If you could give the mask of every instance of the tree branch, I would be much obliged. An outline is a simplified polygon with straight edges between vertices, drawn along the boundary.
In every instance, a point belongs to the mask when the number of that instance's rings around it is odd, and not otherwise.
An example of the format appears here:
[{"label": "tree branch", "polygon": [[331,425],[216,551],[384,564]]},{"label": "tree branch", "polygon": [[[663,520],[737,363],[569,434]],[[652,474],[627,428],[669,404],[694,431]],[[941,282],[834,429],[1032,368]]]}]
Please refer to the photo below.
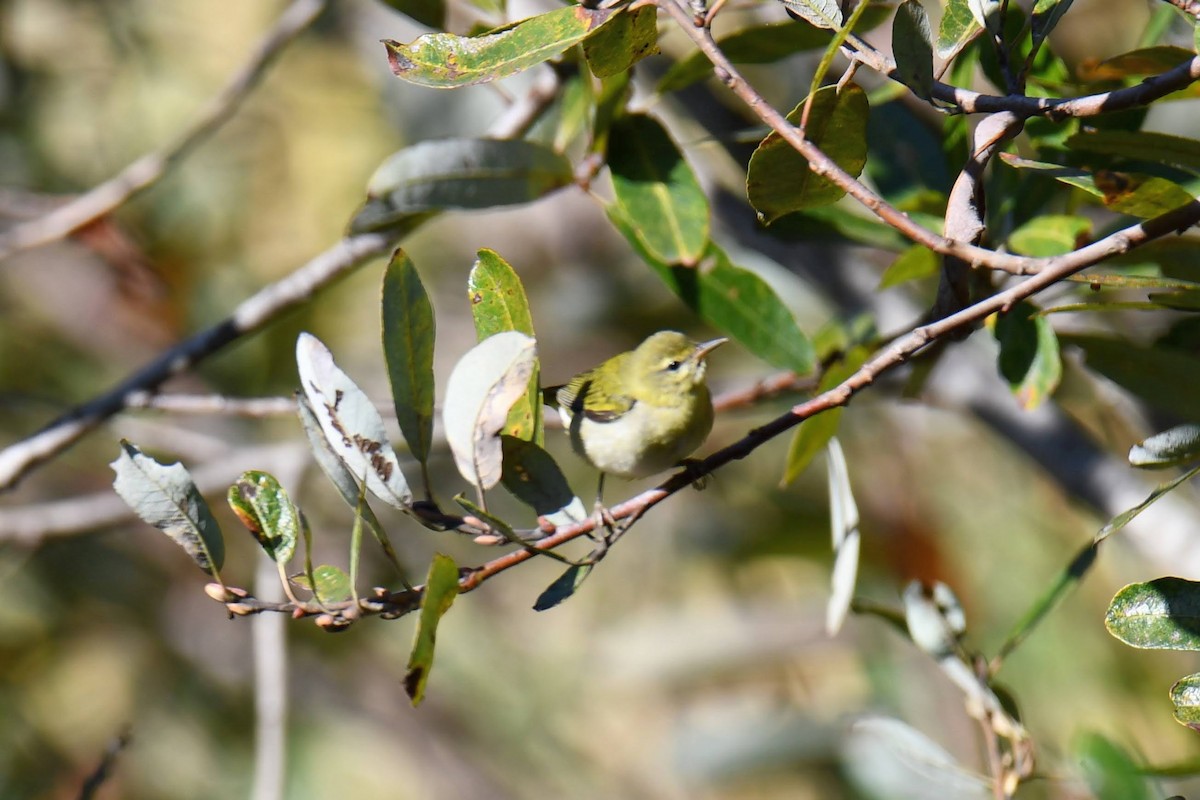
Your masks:
[{"label": "tree branch", "polygon": [[125,408],[131,394],[139,398],[146,392],[153,392],[167,380],[188,370],[243,336],[260,328],[289,310],[310,299],[317,291],[371,258],[386,254],[394,244],[392,237],[379,233],[369,233],[346,238],[284,278],[265,287],[237,307],[231,316],[160,354],[156,359],[107,392],[59,417],[39,432],[0,451],[0,493],[10,488],[32,468],[64,450],[102,422]]},{"label": "tree branch", "polygon": [[294,0],[257,46],[249,59],[234,75],[220,92],[210,100],[198,116],[170,143],[159,150],[143,155],[115,176],[40,217],[26,222],[0,234],[0,260],[17,252],[57,241],[110,213],[134,196],[159,180],[189,152],[230,119],[279,53],[314,21],[328,4],[328,0]]}]

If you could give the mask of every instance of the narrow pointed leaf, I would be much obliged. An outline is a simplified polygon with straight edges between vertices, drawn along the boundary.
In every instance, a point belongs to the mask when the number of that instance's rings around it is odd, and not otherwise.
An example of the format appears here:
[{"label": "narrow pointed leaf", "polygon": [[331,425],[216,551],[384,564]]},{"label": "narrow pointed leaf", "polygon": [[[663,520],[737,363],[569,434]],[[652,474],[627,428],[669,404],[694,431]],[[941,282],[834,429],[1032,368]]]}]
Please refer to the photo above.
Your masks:
[{"label": "narrow pointed leaf", "polygon": [[608,135],[607,162],[611,170],[616,203],[644,246],[659,260],[671,264],[694,265],[701,255],[709,237],[709,210],[707,198],[689,165],[662,125],[652,118],[641,114],[631,114],[618,119]]},{"label": "narrow pointed leaf", "polygon": [[[515,330],[530,337],[535,336],[531,312],[522,282],[516,272],[505,260],[492,250],[484,249],[477,252],[477,259],[468,277],[468,297],[477,337],[480,342],[498,333]],[[539,364],[535,361],[529,380],[526,395],[518,399],[509,412],[503,433],[539,443],[543,442],[542,411]]]},{"label": "narrow pointed leaf", "polygon": [[597,78],[605,78],[625,71],[638,61],[658,51],[657,10],[654,6],[645,6],[635,9],[621,11],[583,42],[583,50],[590,69]]},{"label": "narrow pointed leaf", "polygon": [[1200,140],[1150,131],[1130,131],[1113,129],[1075,133],[1065,143],[1070,150],[1117,156],[1138,160],[1162,163],[1189,169],[1200,169]]},{"label": "narrow pointed leaf", "polygon": [[1121,589],[1111,601],[1105,617],[1105,626],[1114,637],[1133,647],[1149,649],[1200,651],[1200,583],[1174,577],[1164,577],[1145,583],[1132,584]]},{"label": "narrow pointed leaf", "polygon": [[358,481],[363,481],[372,493],[395,508],[404,509],[411,505],[412,494],[400,469],[397,457],[387,438],[383,420],[369,398],[335,363],[329,350],[314,336],[303,332],[297,340],[297,362],[303,391],[330,447]]},{"label": "narrow pointed leaf", "polygon": [[413,647],[410,656],[404,681],[405,690],[414,706],[420,704],[423,699],[434,656],[437,628],[441,618],[448,611],[459,591],[459,571],[454,561],[448,555],[436,554],[431,564],[421,602],[420,612],[416,628]]},{"label": "narrow pointed leaf", "polygon": [[[786,485],[791,483],[805,470],[817,453],[826,447],[837,431],[844,408],[836,407],[808,419],[801,423],[790,444],[782,483]],[[843,358],[825,371],[818,386],[818,394],[838,385],[861,367],[869,354],[865,348],[855,347]]]},{"label": "narrow pointed leaf", "polygon": [[286,564],[294,554],[300,527],[299,512],[275,477],[267,473],[259,471],[247,471],[230,487],[227,498],[231,508],[271,559],[281,565]]},{"label": "narrow pointed leaf", "polygon": [[476,210],[531,202],[574,181],[571,163],[561,154],[543,145],[522,140],[447,138],[422,142],[398,151],[383,162],[368,181],[368,201],[350,224],[353,231],[365,231],[387,228],[411,219],[422,219],[440,210]]},{"label": "narrow pointed leaf", "polygon": [[1132,446],[1127,459],[1131,465],[1144,468],[1163,468],[1184,464],[1200,459],[1200,424],[1188,423],[1166,430]]},{"label": "narrow pointed leaf", "polygon": [[826,612],[826,633],[832,636],[839,631],[849,610],[856,584],[861,539],[859,513],[850,484],[848,470],[844,454],[837,439],[833,438],[828,443],[828,485],[831,514],[831,526],[834,557],[834,564],[831,574],[831,589]]},{"label": "narrow pointed leaf", "polygon": [[383,348],[397,419],[402,433],[414,458],[423,464],[428,460],[432,441],[434,398],[433,358],[435,335],[435,320],[431,303],[414,265],[405,252],[399,249],[394,252],[385,272],[382,290],[382,330]]},{"label": "narrow pointed leaf", "polygon": [[223,563],[224,546],[220,528],[187,470],[178,462],[168,465],[159,463],[128,442],[121,441],[121,454],[110,465],[116,474],[113,486],[116,492],[142,520],[159,529],[184,549],[196,564],[207,573],[216,577]]},{"label": "narrow pointed leaf", "polygon": [[995,320],[994,332],[1000,347],[998,366],[1002,376],[1006,379],[1019,404],[1026,410],[1036,408],[1057,388],[1062,376],[1062,366],[1057,337],[1048,318],[1036,314],[1037,309],[1029,302],[1022,302]]},{"label": "narrow pointed leaf", "polygon": [[612,17],[614,12],[608,9],[591,9],[574,4],[524,20],[495,33],[477,37],[462,37],[446,33],[426,34],[408,45],[385,39],[389,64],[394,74],[405,81],[433,88],[454,88],[486,82],[513,75],[557,56],[583,40]]},{"label": "narrow pointed leaf", "polygon": [[[765,223],[770,223],[786,214],[834,203],[845,194],[843,189],[812,172],[806,159],[772,131],[752,154],[747,174],[747,190],[750,202]],[[834,85],[818,90],[812,105],[806,130],[807,138],[849,174],[856,177],[861,173],[867,154],[866,129],[869,107],[865,92],[855,84],[849,84],[839,93]],[[788,121],[798,125],[802,119],[804,104],[800,103],[787,117]]]},{"label": "narrow pointed leaf", "polygon": [[510,436],[502,436],[503,471],[501,480],[506,489],[523,502],[532,507],[539,517],[544,517],[557,526],[569,525],[587,519],[588,513],[582,502],[572,491],[560,469],[550,454],[533,442]]},{"label": "narrow pointed leaf", "polygon": [[930,27],[926,12],[918,0],[904,0],[898,8],[892,31],[892,44],[899,79],[919,97],[928,100],[930,96],[934,76],[933,67],[933,56]]},{"label": "narrow pointed leaf", "polygon": [[1062,16],[1069,10],[1073,0],[1036,0],[1033,8],[1032,21],[1032,31],[1033,41],[1035,45],[1043,40],[1057,25]]},{"label": "narrow pointed leaf", "polygon": [[1174,46],[1157,46],[1148,48],[1142,48],[1112,57],[1098,63],[1086,63],[1080,66],[1077,71],[1080,79],[1086,81],[1104,81],[1119,80],[1131,76],[1152,75],[1162,73],[1189,61],[1195,57],[1195,53],[1185,48]]},{"label": "narrow pointed leaf", "polygon": [[943,59],[951,59],[977,36],[983,29],[973,16],[967,0],[949,0],[943,11],[937,39],[937,55]]},{"label": "narrow pointed leaf", "polygon": [[1114,211],[1142,218],[1149,218],[1161,215],[1185,205],[1196,202],[1196,198],[1188,191],[1176,183],[1165,178],[1104,170],[1095,172],[1094,181],[1106,207]]},{"label": "narrow pointed leaf", "polygon": [[574,594],[593,569],[594,564],[574,565],[569,568],[539,595],[532,608],[537,611],[544,611],[556,606]]},{"label": "narrow pointed leaf", "polygon": [[502,449],[499,434],[506,423],[509,410],[520,398],[526,396],[529,378],[536,362],[536,347],[533,338],[516,331],[508,331],[494,335],[475,346],[456,365],[448,381],[443,416],[447,440],[459,471],[469,482],[485,490],[499,482],[502,472]]},{"label": "narrow pointed leaf", "polygon": [[1139,504],[1117,515],[1096,534],[1096,540],[1100,541],[1118,531],[1139,515],[1147,508],[1163,496],[1200,473],[1200,465],[1172,480],[1159,485]]}]

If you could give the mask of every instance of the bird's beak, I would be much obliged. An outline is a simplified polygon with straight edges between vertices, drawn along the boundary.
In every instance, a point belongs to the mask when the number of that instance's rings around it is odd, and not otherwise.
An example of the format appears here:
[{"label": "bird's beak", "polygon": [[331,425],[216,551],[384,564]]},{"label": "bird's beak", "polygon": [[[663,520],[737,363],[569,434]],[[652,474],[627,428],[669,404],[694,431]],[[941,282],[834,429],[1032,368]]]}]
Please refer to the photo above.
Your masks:
[{"label": "bird's beak", "polygon": [[695,350],[695,358],[702,361],[713,350],[729,341],[729,338],[721,337],[698,344]]}]

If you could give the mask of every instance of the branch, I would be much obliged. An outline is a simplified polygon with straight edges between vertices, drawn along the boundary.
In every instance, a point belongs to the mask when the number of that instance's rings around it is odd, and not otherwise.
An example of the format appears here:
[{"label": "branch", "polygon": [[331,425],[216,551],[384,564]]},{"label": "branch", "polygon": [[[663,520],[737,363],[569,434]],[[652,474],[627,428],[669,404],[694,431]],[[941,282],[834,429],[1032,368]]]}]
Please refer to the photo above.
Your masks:
[{"label": "branch", "polygon": [[386,234],[372,233],[345,238],[281,280],[267,286],[245,301],[226,319],[167,350],[150,363],[107,392],[61,416],[39,432],[0,451],[0,493],[10,488],[32,468],[64,450],[105,420],[127,407],[131,394],[136,399],[146,392],[153,392],[167,380],[188,370],[240,338],[264,326],[289,310],[310,299],[317,291],[371,258],[386,254],[394,243]]},{"label": "branch", "polygon": [[19,225],[0,235],[0,260],[20,251],[57,241],[112,212],[135,195],[158,181],[189,152],[231,118],[245,98],[261,79],[267,68],[280,52],[313,22],[328,4],[328,0],[294,0],[257,46],[249,59],[191,123],[169,144],[134,161],[114,177],[40,217]]}]

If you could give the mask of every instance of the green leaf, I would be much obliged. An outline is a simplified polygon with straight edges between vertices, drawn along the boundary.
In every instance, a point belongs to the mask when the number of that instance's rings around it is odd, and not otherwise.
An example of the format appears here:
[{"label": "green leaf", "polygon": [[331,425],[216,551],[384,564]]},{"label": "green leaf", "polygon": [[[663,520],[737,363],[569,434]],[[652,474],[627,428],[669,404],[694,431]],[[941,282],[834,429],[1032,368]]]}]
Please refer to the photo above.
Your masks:
[{"label": "green leaf", "polygon": [[1096,540],[1101,541],[1121,529],[1156,501],[1183,483],[1200,473],[1200,465],[1168,482],[1159,485],[1139,504],[1117,515],[1096,534]]},{"label": "green leaf", "polygon": [[1034,5],[1032,16],[1032,34],[1034,46],[1041,42],[1057,25],[1061,18],[1071,6],[1073,0],[1037,0]]},{"label": "green leaf", "polygon": [[1196,169],[1200,167],[1200,140],[1154,132],[1115,130],[1099,130],[1076,133],[1066,141],[1066,146],[1071,150],[1110,155],[1139,160],[1168,164],[1179,167]]},{"label": "green leaf", "polygon": [[[478,341],[482,341],[498,333],[515,330],[530,337],[535,337],[532,318],[525,291],[518,275],[506,261],[492,250],[482,249],[478,253],[468,279],[468,296]],[[543,441],[542,412],[539,369],[536,360],[529,378],[526,396],[517,400],[510,410],[502,432],[515,437],[539,443]]]},{"label": "green leaf", "polygon": [[624,217],[632,223],[639,240],[657,259],[667,263],[693,265],[699,260],[709,237],[709,204],[693,172],[665,129],[653,118],[639,113],[622,117],[614,123],[608,138],[607,162],[611,170],[615,199]]},{"label": "green leaf", "polygon": [[878,289],[883,290],[913,280],[918,280],[935,276],[939,274],[940,265],[937,254],[921,245],[913,245],[902,253],[890,264],[881,277]]},{"label": "green leaf", "polygon": [[1174,716],[1178,722],[1194,730],[1200,730],[1200,674],[1192,674],[1181,679],[1172,686],[1170,692],[1171,701],[1175,707]]},{"label": "green leaf", "polygon": [[164,465],[147,456],[135,446],[123,439],[120,456],[109,465],[117,475],[112,486],[122,500],[144,521],[162,531],[180,546],[202,570],[218,579],[224,556],[224,543],[219,526],[187,470],[179,463]]},{"label": "green leaf", "polygon": [[293,557],[300,528],[299,512],[275,477],[260,471],[246,471],[228,490],[228,500],[230,507],[255,538],[270,558],[278,564],[285,564]]},{"label": "green leaf", "polygon": [[[751,203],[763,221],[768,224],[786,214],[833,203],[845,194],[843,189],[810,171],[808,161],[773,131],[762,142],[751,157],[747,175],[747,192]],[[818,91],[813,101],[806,131],[806,137],[851,176],[857,177],[861,172],[867,157],[866,127],[869,110],[865,92],[855,84],[849,84],[839,93],[836,86],[824,87]],[[804,106],[802,102],[786,117],[794,126],[800,123]]]},{"label": "green leaf", "polygon": [[1036,307],[1023,301],[1004,314],[998,316],[995,322],[994,333],[1000,345],[998,364],[1001,374],[1009,383],[1011,389],[1022,408],[1029,410],[1037,407],[1057,388],[1062,376],[1062,366],[1057,337],[1048,319],[1036,314]]},{"label": "green leaf", "polygon": [[383,348],[398,424],[412,454],[424,467],[428,459],[432,442],[434,395],[433,359],[435,335],[435,320],[431,303],[413,263],[403,249],[396,249],[384,273],[381,304]]},{"label": "green leaf", "polygon": [[560,469],[550,454],[533,442],[510,436],[501,436],[503,459],[503,469],[501,480],[506,489],[523,502],[532,507],[539,517],[544,517],[557,527],[587,520],[588,514],[582,502],[572,491]]},{"label": "green leaf", "polygon": [[925,11],[918,0],[904,0],[898,8],[892,31],[893,54],[897,64],[897,77],[919,97],[928,101],[934,77],[930,24]]},{"label": "green leaf", "polygon": [[378,167],[368,183],[368,201],[351,222],[351,229],[356,232],[388,228],[413,219],[423,220],[441,209],[475,210],[531,202],[574,181],[573,169],[565,156],[543,145],[521,140],[463,139],[448,138],[418,143],[394,153]]},{"label": "green leaf", "polygon": [[1088,784],[1097,800],[1148,800],[1152,797],[1145,778],[1139,767],[1123,749],[1097,733],[1088,733],[1081,737],[1075,748]]},{"label": "green leaf", "polygon": [[644,6],[633,10],[623,10],[591,36],[584,40],[583,49],[589,68],[596,77],[603,78],[626,71],[638,61],[657,52],[657,9],[652,6]]},{"label": "green leaf", "polygon": [[463,37],[445,33],[427,34],[406,45],[392,40],[384,40],[391,69],[396,76],[411,83],[434,88],[454,88],[482,83],[513,75],[557,56],[583,40],[612,17],[615,12],[607,9],[591,9],[574,4],[527,19],[494,33],[477,37]]},{"label": "green leaf", "polygon": [[943,11],[937,41],[937,55],[943,59],[951,59],[978,36],[983,29],[975,19],[966,0],[949,0]]},{"label": "green leaf", "polygon": [[445,27],[445,20],[446,8],[444,0],[382,0],[386,5],[408,16],[414,20],[430,28],[440,29]]},{"label": "green leaf", "polygon": [[499,482],[502,472],[502,447],[499,435],[506,423],[510,408],[527,393],[528,383],[536,362],[536,345],[534,339],[518,331],[506,331],[492,336],[479,343],[461,358],[452,371],[447,386],[443,415],[445,434],[457,467],[464,478],[482,490],[489,489]]},{"label": "green leaf", "polygon": [[436,553],[430,567],[421,601],[420,613],[416,627],[413,647],[410,656],[404,681],[404,687],[414,706],[418,705],[423,699],[434,656],[437,628],[441,617],[448,611],[459,591],[459,570],[451,557]]},{"label": "green leaf", "polygon": [[1041,593],[1029,609],[1018,621],[998,651],[996,659],[1001,662],[1022,643],[1034,629],[1082,579],[1095,562],[1101,538],[1097,538],[1083,547],[1049,587]]},{"label": "green leaf", "polygon": [[316,337],[303,332],[297,339],[296,356],[302,388],[329,446],[358,482],[362,480],[373,494],[399,510],[411,506],[412,494],[400,469],[396,454],[388,440],[382,418],[369,398],[335,363],[329,350]]},{"label": "green leaf", "polygon": [[1154,217],[1197,201],[1193,195],[1175,182],[1156,176],[1147,176],[1099,169],[1094,176],[1094,181],[1106,207],[1114,211],[1142,218]]},{"label": "green leaf", "polygon": [[678,297],[704,319],[736,340],[748,350],[771,365],[805,375],[813,370],[815,359],[811,343],[799,326],[791,311],[762,278],[750,270],[734,265],[720,248],[713,244],[704,263],[699,268],[669,267],[659,262],[648,260],[658,275]]},{"label": "green leaf", "polygon": [[1164,577],[1145,583],[1135,583],[1122,588],[1111,601],[1105,616],[1105,626],[1114,637],[1133,647],[1147,649],[1200,651],[1200,583],[1174,577]]},{"label": "green leaf", "polygon": [[294,575],[289,579],[298,586],[311,592],[318,601],[324,603],[334,603],[343,602],[351,598],[353,593],[349,575],[339,567],[331,565],[319,565],[313,571],[313,579],[315,583],[310,584],[307,576],[303,574]]},{"label": "green leaf", "polygon": [[1069,215],[1043,215],[1035,217],[1022,225],[1010,234],[1008,241],[1009,249],[1016,253],[1036,257],[1048,257],[1072,252],[1082,244],[1092,229],[1092,221],[1085,217]]},{"label": "green leaf", "polygon": [[780,0],[787,10],[794,16],[804,20],[810,24],[819,28],[836,29],[841,26],[844,18],[840,7],[836,0]]},{"label": "green leaf", "polygon": [[1128,461],[1132,466],[1144,468],[1162,468],[1182,465],[1200,458],[1200,424],[1186,423],[1172,428],[1150,437],[1134,445],[1129,452]]},{"label": "green leaf", "polygon": [[857,720],[851,724],[840,754],[842,765],[854,785],[867,797],[895,800],[925,800],[929,798],[954,798],[958,800],[991,800],[994,796],[989,779],[965,768],[948,752],[924,735],[900,720],[878,716],[869,716]]},{"label": "green leaf", "polygon": [[537,611],[544,611],[556,606],[574,594],[593,569],[595,564],[582,564],[569,567],[566,571],[541,593],[535,602],[533,609]]},{"label": "green leaf", "polygon": [[[717,43],[722,53],[734,64],[758,64],[773,63],[802,51],[824,47],[830,41],[830,32],[807,23],[793,20],[787,22],[751,27],[720,38]],[[712,62],[699,50],[669,67],[658,84],[657,91],[663,93],[678,91],[710,76],[713,69]]]},{"label": "green leaf", "polygon": [[1138,49],[1109,58],[1096,64],[1084,64],[1077,70],[1078,76],[1082,81],[1111,81],[1133,76],[1152,75],[1168,71],[1195,58],[1195,53],[1182,47],[1170,46],[1158,46]]},{"label": "green leaf", "polygon": [[1187,352],[1165,348],[1140,346],[1131,342],[1099,336],[1075,334],[1060,334],[1060,344],[1080,347],[1085,352],[1087,368],[1103,375],[1156,407],[1185,419],[1200,419],[1200,359]]},{"label": "green leaf", "polygon": [[[803,421],[797,429],[789,445],[782,482],[785,486],[793,482],[806,469],[813,459],[830,441],[837,432],[844,407],[836,407]],[[856,346],[840,360],[827,369],[820,380],[817,393],[822,393],[840,384],[861,367],[869,355],[868,349]]]},{"label": "green leaf", "polygon": [[591,76],[580,70],[574,75],[566,78],[558,100],[559,113],[553,140],[553,150],[563,152],[577,140],[582,134],[590,129],[596,106],[596,91]]}]

